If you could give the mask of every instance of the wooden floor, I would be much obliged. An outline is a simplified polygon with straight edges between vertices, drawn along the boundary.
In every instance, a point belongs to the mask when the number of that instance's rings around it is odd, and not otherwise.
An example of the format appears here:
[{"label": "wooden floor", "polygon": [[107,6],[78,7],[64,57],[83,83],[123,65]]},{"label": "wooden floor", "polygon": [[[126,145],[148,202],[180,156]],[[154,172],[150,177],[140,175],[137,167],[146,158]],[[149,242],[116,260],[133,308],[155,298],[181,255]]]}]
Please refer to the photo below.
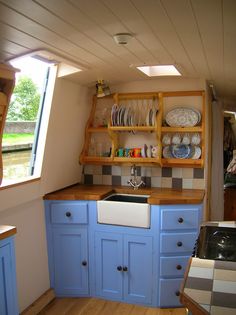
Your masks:
[{"label": "wooden floor", "polygon": [[100,299],[92,298],[57,298],[51,302],[44,310],[39,313],[39,315],[186,315],[186,312],[184,308],[166,309],[152,308],[135,305],[109,301]]}]

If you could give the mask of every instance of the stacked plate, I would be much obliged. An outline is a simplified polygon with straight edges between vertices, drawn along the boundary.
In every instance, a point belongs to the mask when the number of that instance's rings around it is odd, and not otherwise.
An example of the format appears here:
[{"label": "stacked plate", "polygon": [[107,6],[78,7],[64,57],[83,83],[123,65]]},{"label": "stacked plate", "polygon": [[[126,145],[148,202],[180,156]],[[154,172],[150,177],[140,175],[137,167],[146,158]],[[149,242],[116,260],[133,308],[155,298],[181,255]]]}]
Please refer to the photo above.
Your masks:
[{"label": "stacked plate", "polygon": [[181,144],[177,144],[179,145],[173,145],[165,146],[163,149],[163,157],[168,159],[168,158],[187,159],[199,159],[201,156],[201,148],[198,146],[187,145]]},{"label": "stacked plate", "polygon": [[169,111],[166,115],[165,119],[167,124],[172,127],[192,127],[198,125],[201,120],[201,113],[197,110],[192,108],[184,107],[179,107]]}]

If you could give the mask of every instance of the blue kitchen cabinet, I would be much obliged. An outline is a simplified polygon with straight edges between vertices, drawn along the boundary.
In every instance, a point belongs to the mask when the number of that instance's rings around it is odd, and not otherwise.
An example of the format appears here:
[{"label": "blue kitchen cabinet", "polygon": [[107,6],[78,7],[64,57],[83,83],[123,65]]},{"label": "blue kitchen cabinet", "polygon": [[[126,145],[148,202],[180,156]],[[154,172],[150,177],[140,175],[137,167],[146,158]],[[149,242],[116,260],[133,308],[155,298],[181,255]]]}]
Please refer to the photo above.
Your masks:
[{"label": "blue kitchen cabinet", "polygon": [[123,256],[122,235],[117,233],[95,232],[95,259],[96,295],[106,298],[121,300],[122,298],[123,274],[122,272],[123,268]]},{"label": "blue kitchen cabinet", "polygon": [[201,219],[202,209],[202,205],[168,205],[159,207],[160,221],[160,261],[159,291],[158,298],[159,296],[158,307],[176,307],[181,306],[179,299],[180,289],[186,267],[189,259],[192,254],[196,240],[198,236]]},{"label": "blue kitchen cabinet", "polygon": [[86,201],[45,201],[48,248],[49,264],[51,287],[55,289],[56,296],[89,296],[89,274],[88,270],[89,266],[88,255],[88,230],[87,226],[88,222],[88,211],[89,203]]},{"label": "blue kitchen cabinet", "polygon": [[98,231],[95,234],[95,263],[96,291],[96,295],[100,297],[123,301],[132,303],[151,304],[152,300],[152,276],[153,272],[152,259],[152,236],[147,236],[131,235],[124,233],[117,233]]},{"label": "blue kitchen cabinet", "polygon": [[18,307],[17,295],[16,282],[16,272],[14,246],[14,237],[9,237],[0,241],[0,315],[15,315],[19,314]]}]

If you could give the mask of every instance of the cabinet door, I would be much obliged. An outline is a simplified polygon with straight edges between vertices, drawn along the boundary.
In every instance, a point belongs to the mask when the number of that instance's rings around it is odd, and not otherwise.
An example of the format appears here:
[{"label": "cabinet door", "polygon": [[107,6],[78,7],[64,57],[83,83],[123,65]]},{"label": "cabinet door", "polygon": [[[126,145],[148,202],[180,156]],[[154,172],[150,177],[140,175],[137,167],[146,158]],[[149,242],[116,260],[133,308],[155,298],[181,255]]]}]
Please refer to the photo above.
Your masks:
[{"label": "cabinet door", "polygon": [[95,272],[96,284],[96,295],[99,296],[113,299],[122,300],[122,278],[123,274],[122,269],[123,265],[122,256],[122,235],[117,233],[95,232],[95,264],[96,268]]},{"label": "cabinet door", "polygon": [[123,271],[124,281],[124,300],[135,303],[135,302],[148,304],[152,302],[152,281],[153,283],[152,274],[153,270],[152,261],[152,237],[147,237],[132,235],[124,235],[124,267],[127,267],[127,271]]},{"label": "cabinet door", "polygon": [[13,249],[13,245],[10,241],[9,243],[4,242],[4,246],[0,244],[0,315],[16,315],[19,313],[18,310],[16,290],[16,284],[15,263],[15,259]]},{"label": "cabinet door", "polygon": [[58,296],[69,296],[88,295],[88,256],[87,227],[79,227],[75,228],[67,227],[54,227],[53,230],[54,263],[55,277],[55,291]]}]

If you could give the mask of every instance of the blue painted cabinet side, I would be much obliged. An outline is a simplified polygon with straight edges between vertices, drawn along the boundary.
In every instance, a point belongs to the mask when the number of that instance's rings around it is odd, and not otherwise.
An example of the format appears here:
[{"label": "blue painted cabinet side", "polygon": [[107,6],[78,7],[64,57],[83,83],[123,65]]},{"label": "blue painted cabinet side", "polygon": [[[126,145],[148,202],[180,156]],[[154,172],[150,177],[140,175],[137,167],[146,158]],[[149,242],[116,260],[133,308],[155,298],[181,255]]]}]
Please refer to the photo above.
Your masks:
[{"label": "blue painted cabinet side", "polygon": [[19,315],[17,294],[16,279],[16,269],[15,260],[14,241],[14,237],[10,237],[0,241],[0,315]]}]

